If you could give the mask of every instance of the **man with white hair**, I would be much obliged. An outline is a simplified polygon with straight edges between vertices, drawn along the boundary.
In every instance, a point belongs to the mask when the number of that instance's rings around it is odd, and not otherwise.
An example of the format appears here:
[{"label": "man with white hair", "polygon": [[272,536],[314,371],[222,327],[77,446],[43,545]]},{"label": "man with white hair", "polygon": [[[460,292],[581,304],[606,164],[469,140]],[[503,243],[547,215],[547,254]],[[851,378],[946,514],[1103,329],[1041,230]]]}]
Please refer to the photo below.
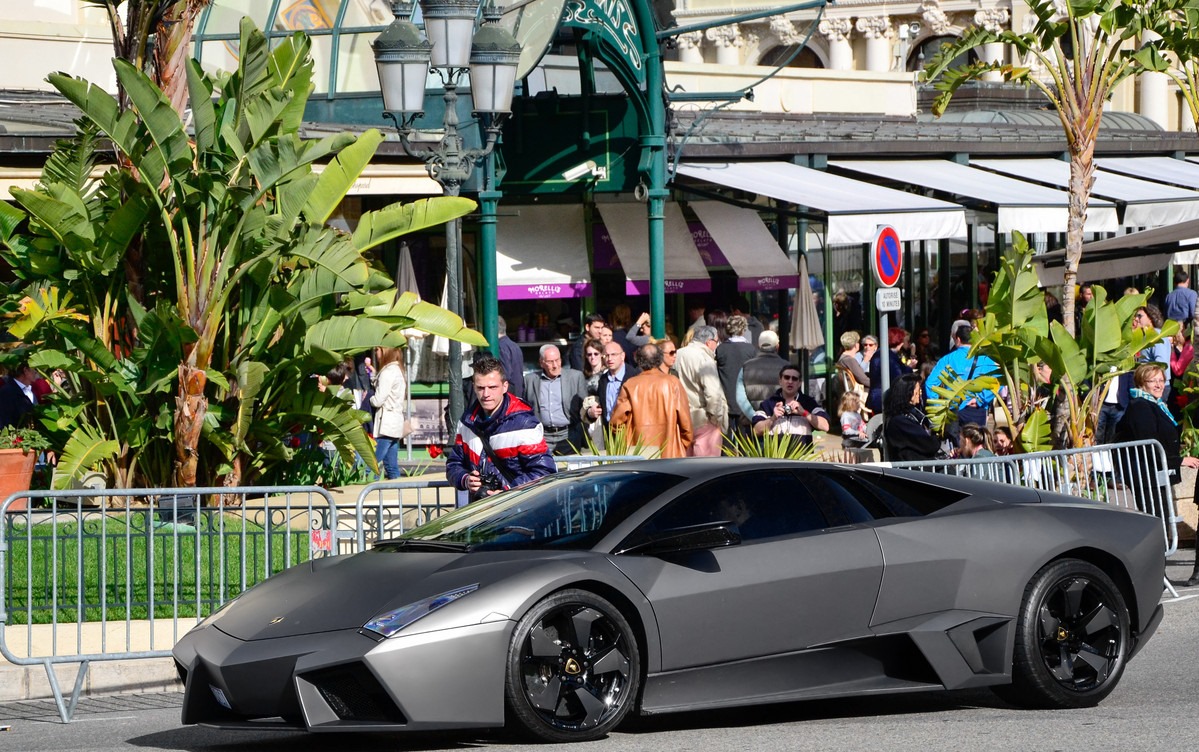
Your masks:
[{"label": "man with white hair", "polygon": [[580,413],[587,391],[586,379],[581,372],[573,369],[563,370],[563,361],[558,345],[546,344],[541,347],[539,353],[540,370],[535,379],[531,376],[528,384],[526,400],[543,428],[544,437],[550,454],[561,454],[583,447],[583,439]]},{"label": "man with white hair", "polygon": [[705,325],[695,328],[691,343],[676,352],[675,372],[681,382],[688,397],[694,440],[691,450],[692,456],[719,456],[724,432],[728,419],[728,404],[720,382],[715,353],[720,341],[716,328]]}]

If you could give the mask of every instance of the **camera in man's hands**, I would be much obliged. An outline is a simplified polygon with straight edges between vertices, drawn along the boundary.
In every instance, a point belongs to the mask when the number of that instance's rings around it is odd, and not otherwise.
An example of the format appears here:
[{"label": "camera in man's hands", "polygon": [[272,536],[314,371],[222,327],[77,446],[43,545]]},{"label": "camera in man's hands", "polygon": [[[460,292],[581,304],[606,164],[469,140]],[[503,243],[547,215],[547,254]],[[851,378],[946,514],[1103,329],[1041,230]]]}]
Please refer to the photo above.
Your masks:
[{"label": "camera in man's hands", "polygon": [[801,416],[805,413],[802,408],[797,406],[793,406],[789,404],[785,404],[783,407],[783,417],[797,416]]},{"label": "camera in man's hands", "polygon": [[481,475],[480,480],[480,492],[496,491],[500,491],[504,490],[503,485],[503,481],[498,477],[491,475]]}]

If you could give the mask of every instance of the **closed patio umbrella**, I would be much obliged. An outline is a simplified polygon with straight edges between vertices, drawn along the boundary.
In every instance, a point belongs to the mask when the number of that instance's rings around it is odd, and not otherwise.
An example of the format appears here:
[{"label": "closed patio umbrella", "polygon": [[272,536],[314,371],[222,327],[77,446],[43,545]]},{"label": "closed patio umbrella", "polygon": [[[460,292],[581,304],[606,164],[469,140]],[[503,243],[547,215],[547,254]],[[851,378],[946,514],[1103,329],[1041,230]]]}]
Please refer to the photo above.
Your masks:
[{"label": "closed patio umbrella", "polygon": [[810,284],[806,256],[801,253],[799,259],[799,277],[794,300],[790,332],[789,344],[792,349],[802,351],[800,363],[806,390],[808,377],[810,352],[825,345],[824,334],[817,311]]}]

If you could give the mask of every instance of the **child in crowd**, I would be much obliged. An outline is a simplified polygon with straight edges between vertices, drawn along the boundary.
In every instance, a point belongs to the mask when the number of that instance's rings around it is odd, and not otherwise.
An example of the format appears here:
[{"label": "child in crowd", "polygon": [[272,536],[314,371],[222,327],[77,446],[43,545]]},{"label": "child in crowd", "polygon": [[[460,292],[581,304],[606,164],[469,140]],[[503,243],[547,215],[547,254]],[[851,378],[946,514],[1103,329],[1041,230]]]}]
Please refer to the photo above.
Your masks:
[{"label": "child in crowd", "polygon": [[842,448],[856,448],[864,446],[868,441],[866,433],[866,423],[861,413],[861,396],[857,391],[849,390],[842,395],[839,407],[839,412],[842,434]]},{"label": "child in crowd", "polygon": [[1001,456],[1006,456],[1014,453],[1014,443],[1010,428],[1006,426],[997,426],[994,431],[993,440],[993,446],[994,454]]}]

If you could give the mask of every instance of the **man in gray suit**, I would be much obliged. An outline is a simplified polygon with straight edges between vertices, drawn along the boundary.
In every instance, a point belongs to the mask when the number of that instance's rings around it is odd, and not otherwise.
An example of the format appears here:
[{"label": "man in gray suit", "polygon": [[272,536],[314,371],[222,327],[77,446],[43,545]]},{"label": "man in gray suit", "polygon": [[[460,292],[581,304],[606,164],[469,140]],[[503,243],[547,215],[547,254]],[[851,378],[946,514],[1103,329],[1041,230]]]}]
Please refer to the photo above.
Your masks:
[{"label": "man in gray suit", "polygon": [[581,423],[582,403],[587,393],[586,380],[581,371],[570,369],[563,370],[562,354],[556,345],[548,344],[540,348],[539,359],[540,370],[534,379],[531,375],[526,384],[526,400],[543,428],[544,438],[551,454],[570,454],[584,445]]}]

